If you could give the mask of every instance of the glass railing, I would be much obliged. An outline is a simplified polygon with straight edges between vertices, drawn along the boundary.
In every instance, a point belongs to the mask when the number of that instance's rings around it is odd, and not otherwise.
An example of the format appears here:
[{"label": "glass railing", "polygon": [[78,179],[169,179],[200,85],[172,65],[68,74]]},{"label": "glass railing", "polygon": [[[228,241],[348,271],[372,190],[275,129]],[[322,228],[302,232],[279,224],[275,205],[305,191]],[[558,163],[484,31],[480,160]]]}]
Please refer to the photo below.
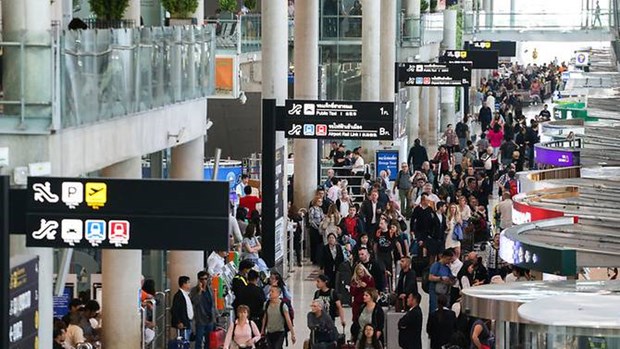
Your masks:
[{"label": "glass railing", "polygon": [[240,53],[257,52],[261,51],[261,42],[262,38],[261,34],[262,26],[261,14],[247,14],[231,19],[213,19],[207,20],[207,23],[212,25],[216,28],[215,31],[216,48],[219,52],[236,53]]},{"label": "glass railing", "polygon": [[412,17],[403,15],[399,17],[399,41],[401,47],[419,47],[420,45],[435,41],[440,41],[443,35],[443,26],[444,22],[442,13],[429,13],[416,17]]},{"label": "glass railing", "polygon": [[210,26],[187,26],[185,27],[153,27],[137,29],[69,31],[63,36],[62,75],[62,127],[68,127],[81,125],[148,110],[179,102],[208,96],[214,93],[214,29]]},{"label": "glass railing", "polygon": [[58,84],[60,53],[59,47],[60,35],[58,27],[54,26],[51,30],[39,32],[31,31],[10,32],[6,31],[2,33],[3,40],[0,44],[2,50],[3,70],[1,74],[0,115],[0,133],[25,133],[29,134],[48,133],[60,124],[59,117],[60,113],[54,107],[58,104],[59,88]]},{"label": "glass railing", "polygon": [[322,15],[320,18],[320,40],[324,41],[345,40],[351,40],[360,41],[362,34],[362,15]]},{"label": "glass railing", "polygon": [[556,31],[571,30],[599,30],[608,31],[613,25],[613,16],[608,12],[585,11],[581,12],[549,13],[544,12],[534,13],[487,13],[484,11],[470,11],[465,13],[465,21],[464,30],[468,32],[512,30],[552,30]]},{"label": "glass railing", "polygon": [[214,65],[215,59],[214,30],[211,26],[191,27],[160,27],[128,29],[67,31],[61,34],[57,27],[45,32],[4,32],[0,46],[3,52],[4,70],[0,100],[0,133],[44,134],[59,129],[92,123],[130,114],[141,112],[171,104],[208,96],[214,93]]}]

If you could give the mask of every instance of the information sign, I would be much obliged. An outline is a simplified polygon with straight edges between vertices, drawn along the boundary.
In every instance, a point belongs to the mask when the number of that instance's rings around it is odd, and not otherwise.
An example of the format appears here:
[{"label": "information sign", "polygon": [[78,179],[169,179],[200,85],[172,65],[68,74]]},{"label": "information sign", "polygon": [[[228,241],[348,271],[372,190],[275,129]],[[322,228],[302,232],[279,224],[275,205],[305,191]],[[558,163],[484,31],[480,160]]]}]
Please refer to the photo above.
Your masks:
[{"label": "information sign", "polygon": [[38,296],[38,275],[39,271],[38,262],[38,257],[31,257],[19,256],[11,260],[9,295],[10,299],[9,318],[9,349],[30,348],[34,348],[38,347],[38,329],[39,325]]},{"label": "information sign", "polygon": [[517,46],[515,41],[472,41],[468,42],[465,42],[464,49],[470,51],[476,50],[487,51],[498,51],[499,57],[516,57],[516,46]]},{"label": "information sign", "polygon": [[378,178],[381,171],[389,171],[390,174],[389,179],[392,181],[396,180],[399,170],[399,150],[377,150],[375,154],[376,174],[376,178]]},{"label": "information sign", "polygon": [[489,51],[473,50],[469,51],[461,50],[446,50],[443,56],[438,57],[440,62],[454,64],[472,64],[471,69],[498,69],[499,61],[498,51]]},{"label": "information sign", "polygon": [[469,86],[471,83],[471,65],[464,64],[428,63],[396,63],[396,71],[397,81],[402,83],[406,86]]}]

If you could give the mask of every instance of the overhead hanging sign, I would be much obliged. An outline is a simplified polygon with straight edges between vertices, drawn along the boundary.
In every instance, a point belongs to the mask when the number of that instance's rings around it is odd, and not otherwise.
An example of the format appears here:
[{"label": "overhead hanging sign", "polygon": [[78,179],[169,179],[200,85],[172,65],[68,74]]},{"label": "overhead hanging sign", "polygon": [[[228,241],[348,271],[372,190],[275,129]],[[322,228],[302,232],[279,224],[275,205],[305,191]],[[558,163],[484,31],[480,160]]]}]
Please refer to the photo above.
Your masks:
[{"label": "overhead hanging sign", "polygon": [[26,220],[27,246],[64,248],[77,247],[120,249],[194,250],[228,250],[228,243],[229,187],[227,182],[156,180],[132,180],[126,179],[29,177],[26,204]]},{"label": "overhead hanging sign", "polygon": [[471,72],[472,68],[471,64],[461,63],[457,64],[447,63],[396,63],[396,72],[397,82],[403,83],[406,86],[467,86],[471,85]]},{"label": "overhead hanging sign", "polygon": [[477,50],[488,51],[498,51],[499,57],[516,57],[516,41],[470,41],[465,43],[464,48],[469,51]]},{"label": "overhead hanging sign", "polygon": [[328,138],[362,140],[393,140],[394,120],[394,102],[361,102],[339,101],[293,100],[287,100],[283,113],[279,113],[277,125],[278,130],[285,132],[286,138],[329,139]]},{"label": "overhead hanging sign", "polygon": [[440,62],[454,64],[471,64],[473,69],[497,69],[499,65],[499,58],[498,51],[466,50],[446,50],[443,56],[438,57]]}]

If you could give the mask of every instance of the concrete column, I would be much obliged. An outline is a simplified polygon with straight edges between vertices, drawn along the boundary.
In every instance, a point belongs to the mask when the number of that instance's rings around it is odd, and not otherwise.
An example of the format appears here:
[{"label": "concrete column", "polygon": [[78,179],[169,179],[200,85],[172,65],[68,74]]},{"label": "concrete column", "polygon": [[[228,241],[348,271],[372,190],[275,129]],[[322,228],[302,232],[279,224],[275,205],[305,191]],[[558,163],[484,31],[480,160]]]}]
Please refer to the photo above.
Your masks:
[{"label": "concrete column", "polygon": [[[441,131],[445,130],[448,124],[454,124],[456,119],[455,114],[455,87],[445,87],[441,89],[441,114],[440,129]],[[456,42],[457,10],[444,10],[444,24],[443,35],[442,50],[451,49],[457,49],[457,44]]]},{"label": "concrete column", "polygon": [[205,17],[205,0],[198,0],[198,6],[195,12],[193,13],[192,17],[197,19],[197,24],[201,26],[204,21]]},{"label": "concrete column", "polygon": [[438,142],[438,125],[439,117],[438,112],[439,108],[438,102],[439,88],[435,87],[430,87],[429,94],[428,105],[429,103],[428,130],[428,148],[429,153],[433,153],[436,149]]},{"label": "concrete column", "polygon": [[422,145],[428,146],[429,122],[429,105],[430,87],[422,87],[421,90],[420,97],[419,114],[418,133],[418,137],[421,141]]},{"label": "concrete column", "polygon": [[[46,49],[29,47],[25,48],[23,57],[20,53],[20,47],[4,47],[3,60],[3,88],[5,101],[20,101],[22,93],[26,103],[51,101],[52,81],[51,58],[52,54],[51,48]],[[51,5],[37,0],[23,0],[21,1],[2,1],[1,4],[3,41],[14,42],[23,41],[30,44],[50,44],[51,14]],[[51,115],[51,106],[31,106],[25,105],[25,115]],[[21,111],[19,106],[4,105],[4,113],[11,115],[20,115]]]},{"label": "concrete column", "polygon": [[397,21],[396,14],[396,2],[393,0],[381,0],[381,11],[380,16],[381,20],[380,27],[381,31],[380,42],[380,75],[381,79],[380,90],[380,101],[394,102],[394,88],[395,72],[394,68],[396,60],[396,25]]},{"label": "concrete column", "polygon": [[141,22],[140,19],[141,13],[140,4],[140,0],[129,0],[129,4],[125,11],[123,15],[123,19],[129,20],[133,20],[136,27],[139,27]]},{"label": "concrete column", "polygon": [[[114,309],[114,311],[102,311],[102,321],[105,325],[102,341],[107,349],[122,349],[131,347],[136,348],[140,347],[141,340],[139,302],[139,294],[142,270],[142,250],[107,250],[102,250],[102,290],[103,296],[102,303],[106,309]],[[137,157],[105,167],[101,172],[102,177],[137,179],[141,178],[141,159]]]},{"label": "concrete column", "polygon": [[[361,64],[362,84],[362,89],[361,96],[363,101],[379,101],[380,99],[380,67],[381,62],[380,57],[381,28],[380,23],[381,2],[377,0],[362,0],[362,60]],[[375,151],[380,145],[378,141],[362,141],[361,143],[366,152],[363,156],[366,163],[374,161],[374,155]]]},{"label": "concrete column", "polygon": [[412,39],[416,39],[420,37],[420,28],[421,6],[421,0],[406,0],[405,5],[406,20],[405,23],[405,32],[408,37]]},{"label": "concrete column", "polygon": [[[174,179],[197,180],[203,180],[204,176],[204,138],[200,137],[187,143],[182,144],[171,149],[171,163],[169,163],[169,178]],[[204,269],[204,251],[168,251],[168,275],[170,288],[175,292],[178,288],[178,277],[185,275],[190,277],[194,282],[196,273]]]},{"label": "concrete column", "polygon": [[419,136],[420,112],[420,92],[421,88],[417,87],[409,87],[408,90],[409,102],[409,106],[407,120],[407,130],[408,142],[409,146],[413,146],[414,142]]},{"label": "concrete column", "polygon": [[[283,106],[288,94],[288,0],[271,0],[261,2],[262,16],[262,95],[264,99],[275,99],[277,106]],[[264,241],[273,241],[274,246],[263,246],[263,252],[272,253],[277,245],[281,244],[284,256],[287,256],[287,245],[285,240],[275,241],[279,237],[286,238],[286,224],[283,223],[279,232],[274,231],[274,237],[267,237]],[[284,132],[276,132],[275,150],[284,147],[284,157],[287,153],[287,146]],[[282,201],[285,206],[288,201],[287,197],[286,182],[287,178],[286,167],[284,165],[284,172],[283,181],[277,185],[284,188]],[[286,207],[280,207],[279,211],[286,215]],[[284,271],[276,264],[279,270]],[[297,6],[302,6],[299,1]],[[277,222],[269,222],[274,225]]]},{"label": "concrete column", "polygon": [[[295,20],[295,48],[294,52],[295,74],[295,99],[318,99],[318,74],[319,54],[318,50],[319,22],[319,0],[308,0],[306,1],[297,1],[295,9],[296,13]],[[295,164],[294,193],[295,205],[299,208],[307,207],[308,203],[312,200],[318,181],[318,155],[317,140],[295,139],[294,144],[294,160]]]}]

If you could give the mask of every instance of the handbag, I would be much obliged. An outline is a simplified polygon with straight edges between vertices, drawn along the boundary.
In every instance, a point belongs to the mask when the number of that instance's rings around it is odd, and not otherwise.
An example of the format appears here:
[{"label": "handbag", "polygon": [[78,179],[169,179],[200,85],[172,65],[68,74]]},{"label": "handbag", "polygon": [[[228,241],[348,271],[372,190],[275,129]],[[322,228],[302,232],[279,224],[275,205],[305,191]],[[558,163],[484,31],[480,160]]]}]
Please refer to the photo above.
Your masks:
[{"label": "handbag", "polygon": [[456,223],[453,230],[453,237],[452,235],[453,240],[460,241],[464,240],[463,239],[463,229],[461,225],[462,224]]},{"label": "handbag", "polygon": [[269,349],[269,345],[267,337],[262,337],[262,338],[258,340],[255,344],[255,349]]},{"label": "handbag", "polygon": [[436,282],[435,285],[435,293],[438,295],[444,295],[448,294],[449,290],[449,285],[440,282]]}]

